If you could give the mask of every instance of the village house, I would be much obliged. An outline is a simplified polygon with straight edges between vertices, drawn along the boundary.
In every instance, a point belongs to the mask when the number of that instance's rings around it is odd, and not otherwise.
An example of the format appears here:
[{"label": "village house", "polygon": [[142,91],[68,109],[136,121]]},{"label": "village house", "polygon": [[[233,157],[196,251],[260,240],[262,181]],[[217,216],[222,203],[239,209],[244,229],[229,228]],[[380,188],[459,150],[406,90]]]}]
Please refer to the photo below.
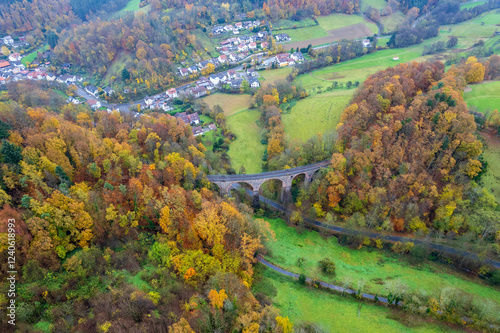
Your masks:
[{"label": "village house", "polygon": [[260,87],[260,83],[258,79],[252,77],[251,79],[250,77],[248,81],[251,88],[258,88]]},{"label": "village house", "polygon": [[203,130],[201,126],[195,126],[197,127],[193,127],[192,130],[193,136],[203,135],[201,134],[203,134]]},{"label": "village house", "polygon": [[259,75],[258,74],[255,70],[254,68],[249,68],[246,70],[246,74],[250,77],[254,77]]},{"label": "village house", "polygon": [[177,98],[178,98],[178,93],[176,89],[174,88],[169,88],[171,89],[167,90],[166,95],[172,99]]},{"label": "village house", "polygon": [[5,68],[10,66],[10,63],[7,61],[0,61],[0,69]]},{"label": "village house", "polygon": [[198,125],[200,123],[200,119],[198,113],[188,114],[185,112],[181,112],[183,113],[179,113],[175,114],[175,117],[181,120],[186,124],[194,125]]},{"label": "village house", "polygon": [[235,23],[235,29],[242,29],[243,25],[242,22],[239,22]]},{"label": "village house", "polygon": [[236,78],[236,71],[233,69],[227,71],[227,75],[228,79],[232,79]]},{"label": "village house", "polygon": [[209,131],[216,130],[217,128],[215,124],[209,124],[208,127]]},{"label": "village house", "polygon": [[363,47],[367,47],[365,48],[371,47],[371,43],[369,39],[364,39],[362,40],[363,46]]},{"label": "village house", "polygon": [[189,73],[187,69],[185,68],[181,68],[179,69],[180,75],[184,77],[189,75]]},{"label": "village house", "polygon": [[301,62],[305,61],[305,59],[302,53],[300,52],[296,52],[292,54],[289,56],[297,62]]},{"label": "village house", "polygon": [[188,69],[188,71],[192,74],[194,74],[198,72],[198,68],[195,66],[190,66]]},{"label": "village house", "polygon": [[195,98],[199,98],[206,95],[207,93],[207,88],[206,88],[203,86],[198,86],[191,89],[192,93]]},{"label": "village house", "polygon": [[251,50],[255,50],[257,47],[256,43],[254,42],[252,42],[248,44],[248,48]]},{"label": "village house", "polygon": [[241,52],[247,51],[248,50],[248,46],[244,44],[240,44],[238,47],[238,51]]},{"label": "village house", "polygon": [[224,25],[224,30],[228,32],[233,30],[233,26],[231,25],[226,25],[225,27]]},{"label": "village house", "polygon": [[227,56],[223,54],[218,57],[218,61],[221,63],[225,63],[227,60]]},{"label": "village house", "polygon": [[235,89],[239,89],[242,85],[243,81],[242,79],[234,79],[230,81],[230,84],[231,88]]},{"label": "village house", "polygon": [[9,57],[9,60],[13,62],[16,61],[20,61],[22,58],[20,54],[21,53],[14,52],[16,53],[12,53]]},{"label": "village house", "polygon": [[284,33],[280,33],[282,34],[278,34],[273,37],[277,40],[275,41],[281,42],[290,41],[291,39],[288,34]]},{"label": "village house", "polygon": [[152,105],[154,102],[155,101],[153,97],[148,96],[147,95],[144,99],[145,104],[148,106]]},{"label": "village house", "polygon": [[12,46],[14,43],[14,42],[13,38],[9,35],[7,37],[6,35],[3,39],[4,44]]},{"label": "village house", "polygon": [[56,77],[54,74],[50,73],[48,75],[47,73],[46,80],[50,82],[55,81]]},{"label": "village house", "polygon": [[87,101],[88,105],[94,110],[95,110],[101,107],[101,105],[100,101],[93,99],[91,99]]},{"label": "village house", "polygon": [[115,89],[114,91],[111,87],[106,87],[103,89],[107,96],[110,96],[114,94],[115,93]]},{"label": "village house", "polygon": [[261,48],[264,49],[268,49],[269,47],[269,43],[267,42],[262,42],[261,44]]},{"label": "village house", "polygon": [[99,96],[98,95],[98,90],[95,86],[91,85],[87,85],[87,88],[86,86],[85,91],[94,96],[95,97]]}]

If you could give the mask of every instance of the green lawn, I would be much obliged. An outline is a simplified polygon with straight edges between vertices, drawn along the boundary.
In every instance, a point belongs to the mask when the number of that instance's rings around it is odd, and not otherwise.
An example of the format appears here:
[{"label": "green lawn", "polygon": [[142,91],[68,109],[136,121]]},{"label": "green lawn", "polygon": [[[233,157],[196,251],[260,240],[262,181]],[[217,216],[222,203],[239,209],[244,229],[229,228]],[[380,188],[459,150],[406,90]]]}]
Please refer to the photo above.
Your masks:
[{"label": "green lawn", "polygon": [[212,108],[216,105],[221,106],[227,118],[241,111],[245,110],[249,108],[251,103],[251,96],[246,94],[233,94],[215,93],[203,98],[204,103],[205,102]]},{"label": "green lawn", "polygon": [[363,0],[365,1],[361,1],[361,7],[362,11],[365,11],[369,5],[370,6],[376,8],[379,10],[383,9],[387,6],[388,2],[384,0]]},{"label": "green lawn", "polygon": [[27,63],[30,63],[36,59],[38,51],[39,52],[43,52],[49,49],[49,45],[44,45],[44,46],[32,52],[25,56],[21,59],[21,63],[26,66],[27,66]]},{"label": "green lawn", "polygon": [[494,9],[494,10],[487,12],[484,13],[471,20],[471,22],[480,24],[480,23],[484,22],[486,24],[495,25],[500,23],[500,12],[498,9]]},{"label": "green lawn", "polygon": [[485,161],[487,161],[489,166],[487,173],[483,177],[483,186],[490,190],[495,197],[498,203],[500,203],[500,168],[498,167],[500,164],[500,138],[495,134],[488,132],[482,132],[481,135],[485,140],[486,144],[483,148],[483,153]]},{"label": "green lawn", "polygon": [[291,67],[283,67],[285,68],[281,68],[272,70],[268,70],[260,71],[258,72],[261,78],[264,82],[265,83],[272,83],[276,81],[283,80],[285,80],[288,75],[292,72],[293,68]]},{"label": "green lawn", "polygon": [[273,30],[278,31],[281,29],[290,29],[294,27],[294,26],[299,27],[305,27],[309,26],[314,25],[316,24],[312,18],[308,17],[304,18],[303,17],[300,21],[296,21],[285,19],[277,20],[279,21],[272,23]]},{"label": "green lawn", "polygon": [[[469,278],[464,275],[456,273],[441,265],[435,265],[428,261],[422,262],[417,266],[412,266],[396,255],[392,255],[386,252],[365,248],[357,250],[339,245],[335,237],[325,238],[315,231],[308,231],[298,234],[294,228],[288,227],[282,219],[270,219],[269,222],[276,235],[276,241],[271,241],[266,245],[271,249],[272,257],[267,258],[273,263],[298,274],[304,273],[309,277],[316,277],[324,281],[340,284],[348,278],[354,285],[361,279],[366,280],[365,292],[381,295],[386,295],[384,284],[388,280],[401,279],[412,290],[422,290],[432,294],[443,288],[452,287],[480,297],[489,298],[500,304],[500,290],[484,284],[480,279]],[[327,256],[336,263],[336,277],[331,277],[323,274],[319,267],[318,262]],[[308,260],[299,268],[296,261],[302,256]]]},{"label": "green lawn", "polygon": [[484,1],[470,2],[462,3],[460,7],[462,9],[466,9],[473,8],[477,6],[485,4],[487,1],[485,0]]},{"label": "green lawn", "polygon": [[320,26],[316,25],[316,26],[302,28],[298,29],[294,29],[280,30],[280,33],[286,33],[289,35],[293,42],[301,41],[306,40],[329,36],[328,35],[327,32]]},{"label": "green lawn", "polygon": [[472,90],[464,94],[464,98],[468,106],[476,108],[479,111],[483,113],[497,109],[500,111],[500,81],[496,81],[492,82],[489,82],[467,86],[472,89]]},{"label": "green lawn", "polygon": [[291,279],[269,269],[259,263],[256,267],[255,282],[252,291],[264,294],[273,299],[273,306],[280,310],[280,315],[288,317],[293,324],[304,322],[315,323],[328,332],[403,332],[407,333],[416,332],[424,333],[431,332],[454,332],[443,325],[415,322],[409,327],[390,317],[395,312],[389,308],[372,304],[363,304],[358,318],[358,302],[351,298],[301,285]]},{"label": "green lawn", "polygon": [[382,16],[381,19],[381,23],[383,24],[384,28],[384,34],[390,33],[396,31],[398,27],[398,25],[402,23],[404,21],[405,17],[405,16],[402,12],[398,11],[391,14],[393,15],[387,16]]},{"label": "green lawn", "polygon": [[366,20],[362,16],[358,15],[338,14],[329,14],[331,15],[317,17],[317,20],[321,28],[322,28],[326,31],[337,29],[349,26],[360,23],[366,24],[370,30],[374,33],[378,33],[378,29],[375,23],[370,22]]},{"label": "green lawn", "polygon": [[228,117],[227,122],[230,130],[236,134],[237,138],[235,141],[231,142],[228,154],[231,160],[233,168],[238,172],[241,166],[244,165],[247,174],[254,173],[260,173],[262,170],[262,158],[267,146],[260,143],[260,134],[261,130],[256,123],[260,116],[259,110],[245,110]]},{"label": "green lawn", "polygon": [[288,114],[283,114],[282,118],[287,136],[291,140],[299,140],[304,142],[318,134],[323,134],[334,130],[339,121],[342,112],[348,104],[355,89],[339,89],[337,90],[313,95],[299,101],[295,105]]},{"label": "green lawn", "polygon": [[141,0],[130,0],[126,6],[119,11],[114,14],[113,16],[121,16],[127,13],[128,12],[146,12],[148,11],[150,6],[148,5],[145,6],[141,8],[139,6]]},{"label": "green lawn", "polygon": [[116,78],[121,77],[121,73],[124,68],[127,67],[132,64],[133,60],[132,56],[129,53],[125,52],[120,52],[115,58],[108,69],[102,83],[106,85],[111,83],[110,81],[111,77],[115,76]]}]

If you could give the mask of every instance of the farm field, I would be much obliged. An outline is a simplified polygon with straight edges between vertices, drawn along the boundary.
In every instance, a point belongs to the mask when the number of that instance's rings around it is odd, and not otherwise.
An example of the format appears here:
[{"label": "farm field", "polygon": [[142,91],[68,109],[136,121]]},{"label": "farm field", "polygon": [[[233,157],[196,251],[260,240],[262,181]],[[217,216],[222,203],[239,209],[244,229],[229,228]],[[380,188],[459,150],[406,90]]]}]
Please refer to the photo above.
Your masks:
[{"label": "farm field", "polygon": [[387,5],[388,4],[387,1],[383,0],[364,0],[366,1],[361,1],[361,10],[364,11],[366,10],[368,6],[370,6],[375,8],[379,10],[384,9]]},{"label": "farm field", "polygon": [[485,4],[487,1],[485,0],[484,1],[480,1],[472,2],[462,3],[460,7],[462,9],[466,9],[473,8],[477,6]]},{"label": "farm field", "polygon": [[320,26],[326,31],[343,28],[346,27],[361,23],[366,25],[370,31],[374,34],[378,32],[378,29],[375,23],[365,19],[362,15],[356,15],[340,14],[336,13],[325,16],[320,16],[316,18]]},{"label": "farm field", "polygon": [[500,81],[496,81],[492,82],[486,82],[479,84],[469,85],[470,91],[465,92],[464,97],[468,107],[472,107],[477,109],[477,111],[487,114],[492,111],[496,109],[500,109]]},{"label": "farm field", "polygon": [[256,122],[259,118],[260,114],[258,110],[245,110],[228,117],[227,122],[229,129],[236,135],[237,139],[230,143],[230,148],[228,154],[231,160],[232,166],[237,173],[242,165],[244,165],[247,174],[254,173],[258,173],[262,172],[262,158],[266,149],[266,145],[261,144],[260,139],[260,131],[261,131]]},{"label": "farm field", "polygon": [[329,14],[331,15],[317,17],[318,25],[304,28],[280,30],[281,33],[287,33],[292,38],[291,42],[284,44],[286,50],[297,47],[301,48],[306,47],[311,43],[313,46],[326,44],[345,39],[354,39],[367,37],[379,32],[376,24],[367,20],[363,17],[359,15],[335,14]]},{"label": "farm field", "polygon": [[313,95],[299,101],[295,105],[288,114],[282,114],[282,119],[285,126],[285,133],[290,140],[306,141],[317,134],[322,134],[334,130],[339,121],[342,112],[348,104],[355,89],[336,89],[338,90]]},{"label": "farm field", "polygon": [[[305,230],[300,234],[293,228],[287,226],[284,220],[278,219],[267,219],[276,235],[276,241],[270,241],[267,245],[271,250],[272,256],[267,258],[271,262],[283,268],[298,274],[304,274],[309,277],[316,277],[324,281],[340,284],[348,279],[354,286],[361,278],[366,281],[364,292],[381,295],[387,295],[384,284],[391,280],[399,279],[407,285],[409,289],[414,291],[423,290],[429,293],[438,293],[441,289],[450,287],[462,290],[473,295],[493,300],[500,307],[500,290],[485,284],[482,280],[469,278],[454,272],[441,265],[435,265],[430,262],[419,260],[420,264],[413,266],[403,260],[399,256],[377,250],[365,248],[361,249],[352,249],[339,245],[335,236],[327,238],[314,231]],[[331,277],[324,274],[317,263],[326,256],[336,263],[336,277]],[[302,257],[308,260],[298,267],[297,260]]]},{"label": "farm field", "polygon": [[124,15],[128,12],[147,12],[149,9],[149,5],[147,5],[141,8],[139,6],[141,0],[130,0],[126,6],[119,11],[114,14],[113,16],[120,16]]},{"label": "farm field", "polygon": [[302,18],[300,21],[296,21],[285,19],[281,19],[275,23],[273,23],[273,30],[278,31],[281,29],[292,29],[294,26],[299,27],[304,27],[311,26],[316,24],[313,19],[309,17],[304,17],[306,18]]},{"label": "farm field", "polygon": [[25,66],[27,66],[27,63],[31,63],[32,62],[36,59],[38,52],[43,52],[49,49],[49,45],[43,45],[45,46],[41,47],[25,56],[21,59],[21,63]]},{"label": "farm field", "polygon": [[292,72],[293,68],[291,67],[285,67],[283,68],[271,70],[266,70],[260,71],[258,72],[260,77],[261,77],[261,81],[263,81],[263,83],[272,83],[276,81],[283,80],[285,80],[290,73]]},{"label": "farm field", "polygon": [[254,293],[261,293],[273,299],[273,306],[280,310],[280,315],[287,317],[295,325],[301,322],[308,322],[315,323],[328,332],[416,332],[420,333],[435,332],[454,332],[443,325],[434,325],[426,323],[413,323],[411,327],[406,326],[400,322],[389,317],[395,311],[385,307],[369,304],[363,304],[359,318],[358,315],[358,302],[351,298],[347,298],[340,295],[300,285],[291,279],[269,269],[259,263],[256,267],[255,282],[253,288]]},{"label": "farm field", "polygon": [[221,106],[227,118],[241,111],[245,110],[249,108],[251,103],[251,96],[246,94],[234,94],[215,93],[203,98],[203,102],[204,101],[212,108],[217,104]]},{"label": "farm field", "polygon": [[117,56],[116,56],[103,79],[103,83],[105,84],[109,84],[112,76],[117,76],[115,77],[121,76],[122,71],[127,65],[128,64],[132,62],[132,57],[129,53],[123,52],[122,52]]},{"label": "farm field", "polygon": [[487,161],[489,166],[487,173],[483,177],[483,185],[490,190],[495,197],[497,202],[500,203],[500,168],[497,166],[500,165],[500,139],[497,134],[492,133],[488,131],[484,131],[480,133],[485,142],[485,146],[483,148],[483,153],[485,161]]},{"label": "farm field", "polygon": [[405,16],[402,12],[398,11],[389,16],[382,16],[381,19],[381,23],[383,24],[384,28],[384,34],[390,33],[396,31],[399,24],[401,24],[404,20]]},{"label": "farm field", "polygon": [[500,22],[500,12],[499,8],[491,11],[482,14],[471,20],[472,23],[480,24],[484,21],[484,24],[493,25],[499,24]]}]

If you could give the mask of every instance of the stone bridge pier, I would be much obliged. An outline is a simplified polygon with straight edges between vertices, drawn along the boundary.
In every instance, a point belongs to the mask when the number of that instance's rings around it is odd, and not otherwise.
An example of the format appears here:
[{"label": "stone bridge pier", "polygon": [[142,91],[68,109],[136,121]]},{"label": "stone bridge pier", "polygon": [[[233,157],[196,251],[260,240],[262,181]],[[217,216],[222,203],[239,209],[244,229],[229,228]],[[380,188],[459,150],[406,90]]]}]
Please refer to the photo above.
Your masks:
[{"label": "stone bridge pier", "polygon": [[286,204],[291,201],[291,190],[293,179],[302,174],[305,176],[305,183],[308,184],[312,181],[313,174],[320,169],[329,165],[330,160],[320,162],[300,167],[283,170],[274,171],[257,174],[229,175],[209,175],[208,179],[219,186],[221,195],[228,195],[233,186],[238,183],[246,183],[252,188],[253,194],[253,201],[254,206],[258,206],[259,200],[259,191],[263,183],[269,180],[278,180],[282,182],[281,199],[282,203]]}]

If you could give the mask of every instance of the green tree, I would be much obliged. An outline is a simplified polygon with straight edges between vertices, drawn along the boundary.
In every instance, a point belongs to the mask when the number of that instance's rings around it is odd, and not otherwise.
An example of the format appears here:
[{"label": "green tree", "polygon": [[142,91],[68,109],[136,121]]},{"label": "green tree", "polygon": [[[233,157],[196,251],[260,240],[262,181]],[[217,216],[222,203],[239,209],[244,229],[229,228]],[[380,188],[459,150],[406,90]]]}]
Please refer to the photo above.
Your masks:
[{"label": "green tree", "polygon": [[130,78],[130,74],[129,72],[125,67],[122,71],[121,76],[122,74],[122,80],[125,81],[129,80]]},{"label": "green tree", "polygon": [[3,158],[3,162],[9,164],[15,164],[17,165],[22,159],[22,148],[16,145],[9,142],[4,139],[3,141],[2,139],[2,147],[0,151],[0,155],[1,154]]}]

